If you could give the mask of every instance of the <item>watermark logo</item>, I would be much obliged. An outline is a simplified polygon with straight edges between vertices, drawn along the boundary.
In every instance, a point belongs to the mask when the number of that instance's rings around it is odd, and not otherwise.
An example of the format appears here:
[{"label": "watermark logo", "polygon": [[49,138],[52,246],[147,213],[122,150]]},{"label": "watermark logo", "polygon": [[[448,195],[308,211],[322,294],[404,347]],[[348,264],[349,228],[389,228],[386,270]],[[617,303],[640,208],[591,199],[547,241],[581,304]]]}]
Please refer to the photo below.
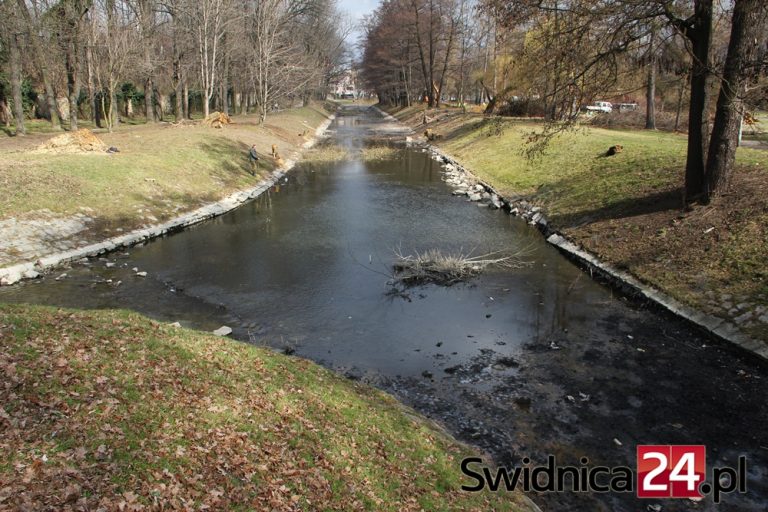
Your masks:
[{"label": "watermark logo", "polygon": [[705,445],[638,445],[637,450],[637,497],[642,498],[679,498],[702,499],[707,495],[712,494],[714,503],[719,503],[723,494],[734,492],[747,493],[746,470],[746,458],[742,456],[738,460],[737,468],[725,467],[713,467],[711,482],[707,482],[706,449]]},{"label": "watermark logo", "polygon": [[703,498],[698,486],[705,480],[706,470],[706,448],[702,445],[642,445],[637,447],[637,497],[642,498]]},{"label": "watermark logo", "polygon": [[719,503],[723,495],[734,492],[747,493],[747,478],[746,457],[739,457],[737,467],[713,467],[708,481],[705,445],[639,445],[637,449],[636,469],[625,466],[590,466],[587,457],[580,458],[581,466],[558,466],[555,455],[549,455],[545,465],[532,466],[530,458],[524,457],[521,466],[509,468],[501,467],[493,469],[482,464],[482,460],[477,457],[464,458],[461,463],[461,472],[470,480],[461,486],[463,491],[476,492],[486,488],[492,492],[516,490],[542,492],[587,492],[604,493],[609,492],[636,493],[638,498],[685,498],[699,500],[711,494],[714,503]]}]

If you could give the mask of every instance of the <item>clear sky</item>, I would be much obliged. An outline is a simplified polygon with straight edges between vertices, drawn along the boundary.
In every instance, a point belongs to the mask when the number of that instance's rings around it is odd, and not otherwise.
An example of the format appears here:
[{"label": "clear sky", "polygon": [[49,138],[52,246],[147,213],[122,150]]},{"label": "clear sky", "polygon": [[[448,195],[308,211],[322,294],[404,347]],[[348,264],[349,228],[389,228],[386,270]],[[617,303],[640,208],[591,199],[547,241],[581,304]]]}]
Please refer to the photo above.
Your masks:
[{"label": "clear sky", "polygon": [[353,15],[354,18],[358,20],[375,9],[380,1],[378,0],[339,0],[339,5],[341,9],[346,11]]},{"label": "clear sky", "polygon": [[[371,13],[379,4],[379,0],[339,0],[339,7],[341,10],[349,13],[355,22],[360,22],[363,16]],[[361,32],[358,28],[350,38],[349,42],[353,45],[357,45],[357,39],[361,36]]]}]

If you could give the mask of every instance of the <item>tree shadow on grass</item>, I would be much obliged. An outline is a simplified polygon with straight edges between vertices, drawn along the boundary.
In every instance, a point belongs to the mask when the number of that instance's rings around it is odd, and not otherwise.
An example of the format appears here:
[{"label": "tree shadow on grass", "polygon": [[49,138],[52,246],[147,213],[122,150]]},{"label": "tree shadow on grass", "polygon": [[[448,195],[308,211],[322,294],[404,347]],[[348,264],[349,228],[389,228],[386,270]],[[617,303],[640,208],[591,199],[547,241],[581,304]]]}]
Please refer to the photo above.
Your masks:
[{"label": "tree shadow on grass", "polygon": [[214,160],[219,162],[220,168],[224,173],[238,173],[249,172],[249,164],[248,155],[249,147],[246,143],[229,139],[220,138],[203,143],[199,146],[201,150]]},{"label": "tree shadow on grass", "polygon": [[[526,137],[524,132],[516,132],[515,130],[535,122],[537,120],[512,118],[497,118],[484,116],[482,117],[473,117],[470,121],[461,124],[444,134],[445,139],[453,141],[476,132],[479,139],[485,139],[494,140],[498,143],[509,140],[509,137],[504,138],[508,131],[514,131],[510,136],[514,138],[517,137],[520,142],[520,150]],[[468,148],[477,143],[476,140],[470,139],[456,147],[460,151]],[[496,119],[502,124],[497,128],[491,125]]]},{"label": "tree shadow on grass", "polygon": [[572,213],[556,214],[551,217],[551,221],[560,228],[575,228],[600,221],[620,219],[670,210],[681,210],[683,206],[683,190],[680,186],[674,188],[652,192],[645,195],[630,197],[615,201],[601,207],[591,209],[587,208]]},{"label": "tree shadow on grass", "polygon": [[464,136],[474,131],[480,127],[482,123],[482,119],[472,119],[471,121],[457,125],[451,130],[446,133],[442,134],[445,139],[453,140]]}]

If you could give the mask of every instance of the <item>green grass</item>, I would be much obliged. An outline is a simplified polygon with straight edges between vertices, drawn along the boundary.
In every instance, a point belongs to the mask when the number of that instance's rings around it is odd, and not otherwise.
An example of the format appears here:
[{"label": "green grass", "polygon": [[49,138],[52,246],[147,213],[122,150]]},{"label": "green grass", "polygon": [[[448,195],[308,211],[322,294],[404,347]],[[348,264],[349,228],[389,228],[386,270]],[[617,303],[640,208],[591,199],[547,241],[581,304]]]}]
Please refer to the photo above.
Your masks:
[{"label": "green grass", "polygon": [[382,392],[344,379],[308,361],[197,332],[165,326],[135,314],[120,311],[80,312],[28,306],[0,306],[0,361],[14,385],[0,388],[4,416],[11,427],[0,432],[0,447],[9,463],[0,465],[0,487],[13,491],[3,504],[16,507],[24,498],[39,507],[60,508],[69,489],[90,504],[113,508],[122,501],[168,508],[185,501],[195,508],[258,510],[292,507],[309,510],[527,510],[518,494],[461,493],[460,459],[470,453]]},{"label": "green grass", "polygon": [[[100,132],[98,136],[109,146],[117,147],[120,153],[68,154],[42,153],[36,149],[48,139],[42,135],[0,140],[0,218],[14,217],[33,218],[43,209],[59,217],[83,212],[96,219],[95,230],[119,228],[127,230],[143,225],[157,223],[243,188],[254,185],[261,178],[250,174],[246,150],[254,143],[263,155],[269,155],[274,143],[284,159],[295,157],[306,138],[301,136],[305,132],[311,133],[329,114],[319,105],[284,111],[268,117],[264,125],[258,125],[258,116],[233,116],[234,123],[220,130],[201,126],[174,126],[167,123],[135,126],[122,126],[113,133]],[[266,156],[258,166],[261,176],[275,168],[275,162]],[[98,237],[111,234],[105,231],[94,234]]]},{"label": "green grass", "polygon": [[131,139],[126,137],[119,142],[120,153],[113,155],[102,154],[86,155],[61,154],[41,155],[29,152],[15,155],[13,160],[6,161],[1,171],[17,182],[0,205],[0,215],[7,216],[40,209],[48,209],[56,213],[73,213],[82,205],[98,210],[103,217],[118,218],[124,214],[131,215],[130,207],[165,200],[177,203],[195,199],[203,200],[233,187],[244,186],[249,182],[241,157],[245,150],[240,143],[215,133],[207,133],[201,128],[167,128],[165,133],[149,136],[141,132],[134,133]]},{"label": "green grass", "polygon": [[[695,205],[684,210],[682,196],[687,140],[686,135],[659,131],[604,129],[585,126],[556,136],[541,155],[531,160],[524,155],[529,134],[542,129],[541,121],[464,115],[455,109],[429,110],[430,129],[441,136],[438,146],[508,198],[521,197],[543,207],[552,225],[591,252],[690,305],[723,318],[734,319],[751,310],[753,319],[741,325],[743,330],[757,339],[768,340],[768,324],[758,319],[762,313],[758,306],[768,306],[768,164],[768,151],[740,147],[727,192],[708,205]],[[401,120],[423,133],[423,107],[413,107],[392,112]],[[623,151],[611,157],[603,156],[610,146],[623,145]],[[748,305],[738,310],[732,309],[733,302]]]},{"label": "green grass", "polygon": [[[541,156],[529,159],[523,153],[526,137],[534,131],[542,129],[540,124],[515,120],[504,120],[501,135],[490,135],[483,127],[483,121],[479,120],[460,128],[460,133],[453,137],[446,132],[447,140],[440,146],[475,172],[480,178],[492,183],[508,195],[520,195],[529,196],[547,207],[551,215],[564,221],[587,212],[620,206],[682,183],[687,141],[684,135],[654,131],[618,130],[584,127],[556,136]],[[766,154],[757,150],[741,149],[738,154],[738,164],[747,166],[766,165]],[[604,156],[608,148],[615,145],[623,146],[623,152],[609,157]]]}]

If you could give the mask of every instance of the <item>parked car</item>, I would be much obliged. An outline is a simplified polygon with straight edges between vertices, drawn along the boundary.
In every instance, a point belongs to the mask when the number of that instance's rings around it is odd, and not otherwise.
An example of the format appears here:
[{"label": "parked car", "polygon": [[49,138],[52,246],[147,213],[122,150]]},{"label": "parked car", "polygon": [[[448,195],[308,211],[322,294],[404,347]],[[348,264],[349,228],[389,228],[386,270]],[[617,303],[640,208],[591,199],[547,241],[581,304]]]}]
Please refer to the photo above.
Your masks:
[{"label": "parked car", "polygon": [[612,103],[604,101],[597,101],[592,104],[586,107],[587,112],[599,113],[598,112],[610,113],[613,111],[613,107]]},{"label": "parked car", "polygon": [[633,111],[637,110],[639,104],[635,103],[622,103],[618,105],[619,112],[624,112]]}]

